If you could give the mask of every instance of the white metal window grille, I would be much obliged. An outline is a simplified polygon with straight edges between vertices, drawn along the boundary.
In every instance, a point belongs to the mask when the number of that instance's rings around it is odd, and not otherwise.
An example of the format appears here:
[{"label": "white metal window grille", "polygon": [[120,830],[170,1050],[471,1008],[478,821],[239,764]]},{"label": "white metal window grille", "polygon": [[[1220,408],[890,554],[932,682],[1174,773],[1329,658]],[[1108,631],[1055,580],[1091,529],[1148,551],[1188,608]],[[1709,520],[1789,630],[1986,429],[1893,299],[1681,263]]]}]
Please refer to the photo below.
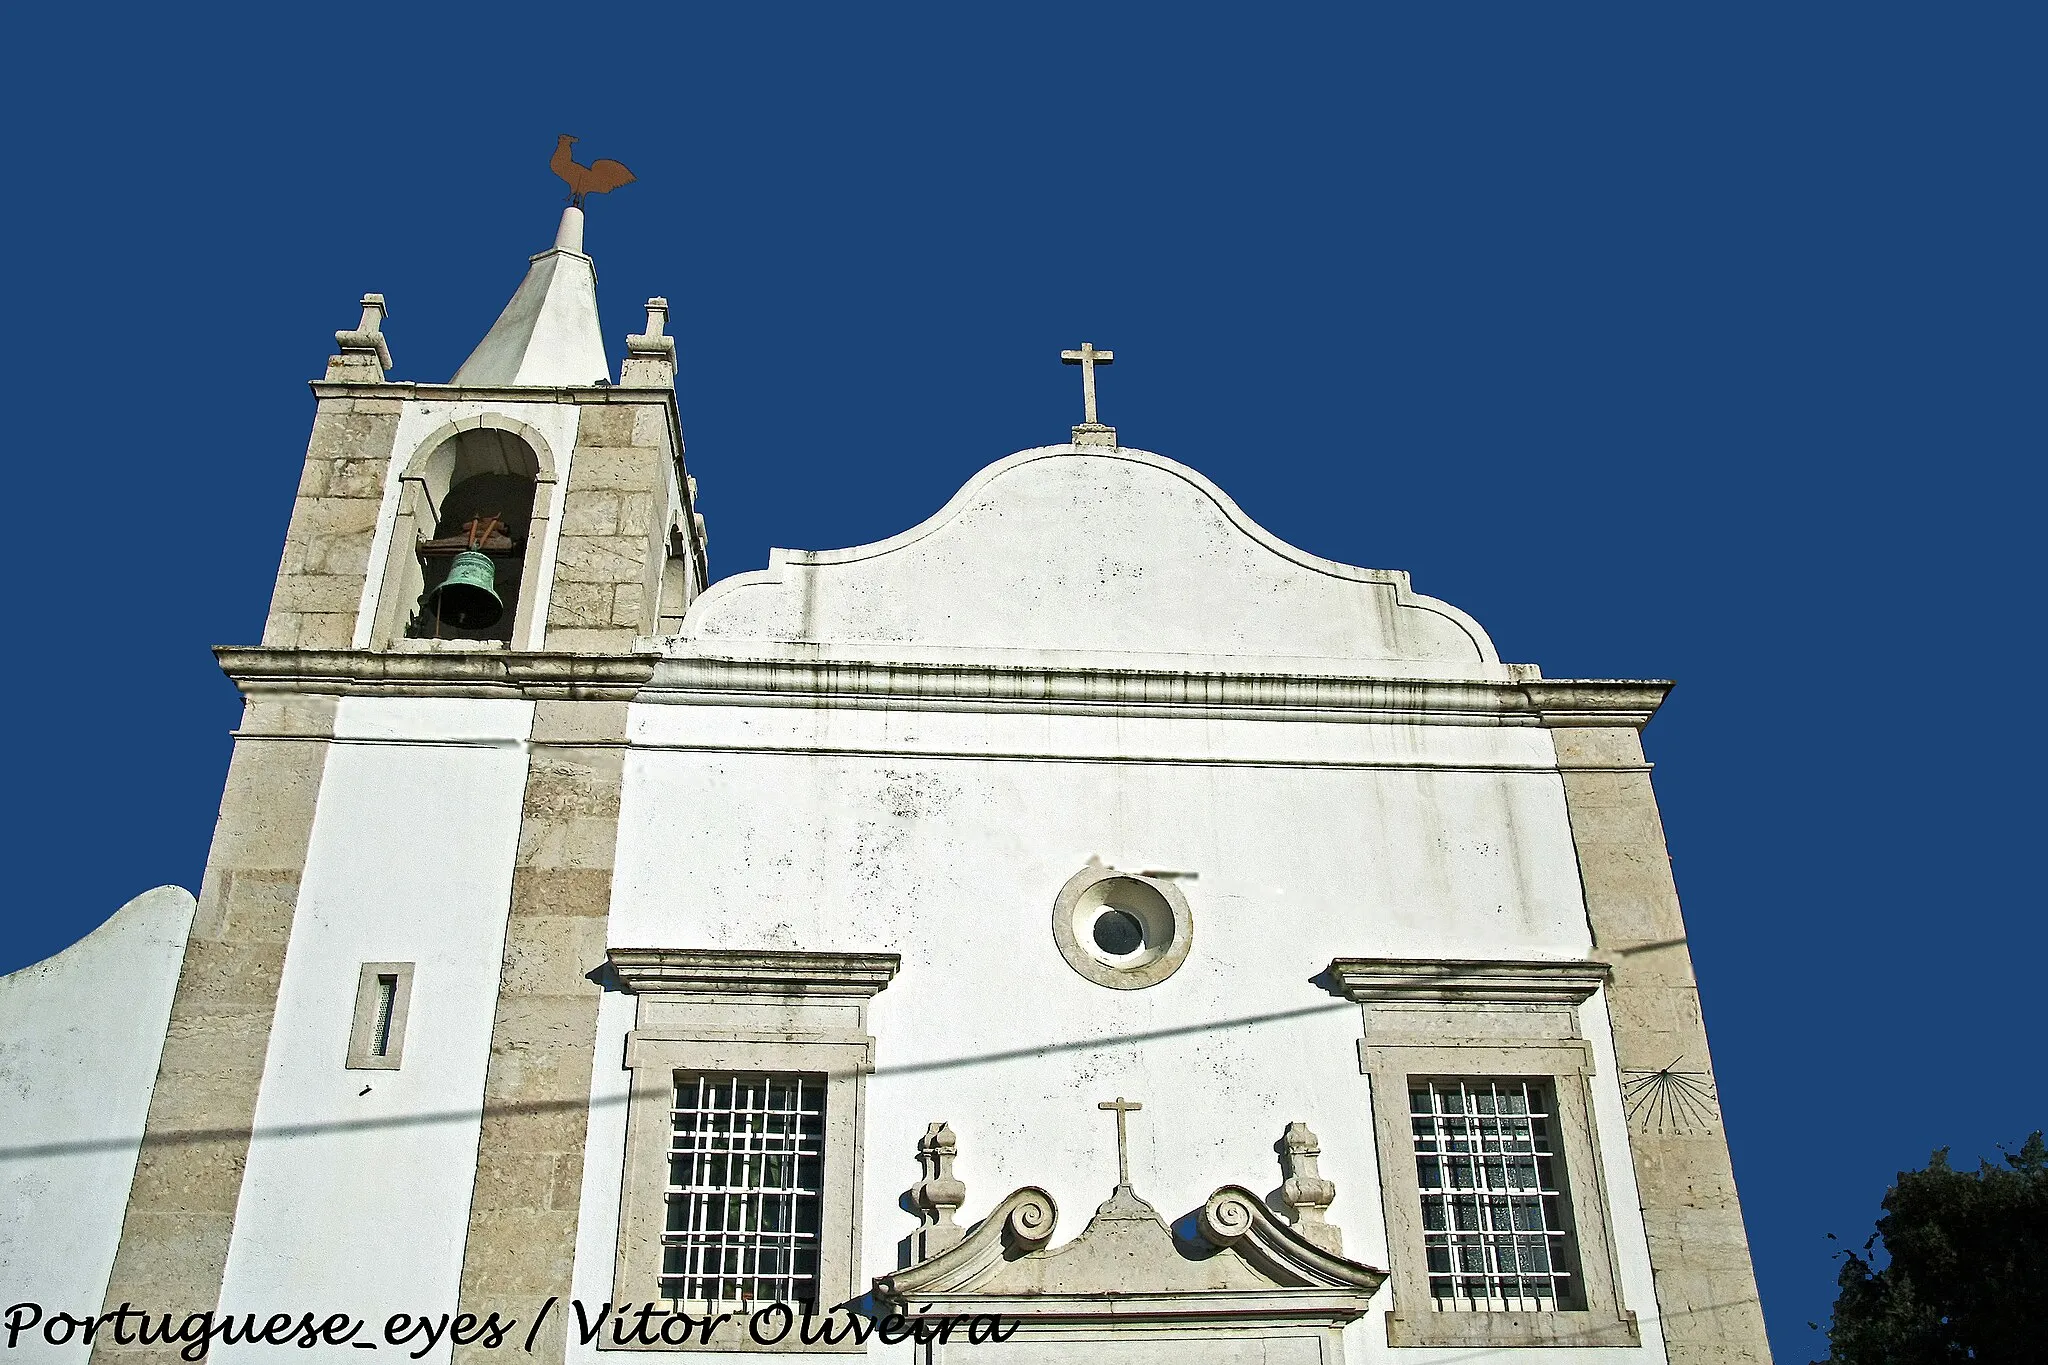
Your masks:
[{"label": "white metal window grille", "polygon": [[1578,1306],[1571,1269],[1574,1249],[1561,1187],[1561,1160],[1554,1141],[1554,1116],[1544,1084],[1528,1080],[1418,1079],[1410,1083],[1410,1103],[1428,1276],[1433,1304],[1438,1311],[1502,1311],[1568,1309]]},{"label": "white metal window grille", "polygon": [[825,1078],[821,1075],[755,1074],[679,1074],[676,1080],[660,1284],[662,1297],[694,1304],[742,1305],[781,1301],[811,1312],[817,1310],[819,1235],[823,1173]]}]

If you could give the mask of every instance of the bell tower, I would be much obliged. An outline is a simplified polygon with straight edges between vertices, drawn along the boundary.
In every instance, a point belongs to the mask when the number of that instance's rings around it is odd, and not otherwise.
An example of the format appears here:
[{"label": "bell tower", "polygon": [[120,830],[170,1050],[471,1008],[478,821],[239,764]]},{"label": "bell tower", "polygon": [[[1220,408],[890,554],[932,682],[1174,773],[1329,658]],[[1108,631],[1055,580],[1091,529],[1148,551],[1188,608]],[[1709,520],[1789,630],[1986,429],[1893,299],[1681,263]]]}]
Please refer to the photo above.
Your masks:
[{"label": "bell tower", "polygon": [[[565,1294],[584,1130],[600,992],[588,974],[604,957],[630,698],[654,669],[648,638],[673,632],[707,581],[704,523],[685,464],[666,299],[650,298],[616,379],[608,368],[581,203],[573,201],[500,315],[452,379],[442,384],[396,377],[384,295],[368,294],[314,389],[313,423],[261,644],[216,650],[245,704],[104,1302],[266,1310],[301,1273],[352,1292],[373,1318],[418,1298],[464,1308],[493,1294]],[[360,1132],[453,1108],[473,1117],[424,1129],[406,1171],[372,1183],[318,1247],[307,1242],[297,1193],[329,1180],[360,1188]],[[418,1260],[403,1274],[371,1251],[402,1225]],[[170,1358],[101,1336],[93,1362]],[[284,1130],[318,1135],[288,1145],[265,1136]],[[560,1361],[560,1339],[539,1343],[540,1355]]]},{"label": "bell tower", "polygon": [[685,467],[665,298],[649,299],[645,330],[628,337],[624,373],[613,384],[603,350],[593,258],[583,252],[583,209],[565,208],[553,246],[531,258],[526,276],[495,323],[449,384],[393,380],[383,295],[367,295],[359,325],[336,334],[338,350],[314,388],[318,406],[265,634],[265,646],[428,653],[479,650],[629,654],[634,639],[671,627],[706,581],[703,525]]}]

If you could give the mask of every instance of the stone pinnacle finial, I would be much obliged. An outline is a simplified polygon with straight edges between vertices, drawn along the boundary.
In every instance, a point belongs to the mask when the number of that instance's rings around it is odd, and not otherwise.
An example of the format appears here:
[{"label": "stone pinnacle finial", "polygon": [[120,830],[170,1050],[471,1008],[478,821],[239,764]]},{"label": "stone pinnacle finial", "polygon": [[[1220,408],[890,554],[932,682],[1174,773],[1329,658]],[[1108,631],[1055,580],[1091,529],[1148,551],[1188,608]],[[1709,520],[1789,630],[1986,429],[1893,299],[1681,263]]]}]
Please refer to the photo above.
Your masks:
[{"label": "stone pinnacle finial", "polygon": [[584,213],[581,207],[572,205],[565,208],[559,223],[553,249],[584,254]]},{"label": "stone pinnacle finial", "polygon": [[372,292],[361,297],[362,317],[356,329],[337,331],[335,337],[340,354],[329,358],[327,380],[341,382],[384,382],[392,361],[387,341],[380,330],[387,313],[384,295]]},{"label": "stone pinnacle finial", "polygon": [[665,334],[669,311],[667,298],[656,296],[646,301],[646,331],[626,337],[626,356],[621,369],[621,387],[667,387],[673,385],[676,365],[676,349],[674,339]]},{"label": "stone pinnacle finial", "polygon": [[924,1177],[911,1188],[910,1199],[918,1212],[921,1227],[912,1240],[915,1260],[922,1261],[952,1248],[964,1239],[965,1231],[954,1222],[954,1212],[965,1203],[966,1186],[954,1176],[953,1165],[957,1152],[957,1136],[946,1122],[931,1122],[918,1144],[918,1157]]},{"label": "stone pinnacle finial", "polygon": [[1084,342],[1078,350],[1062,350],[1061,357],[1063,364],[1079,365],[1082,369],[1084,408],[1084,421],[1072,429],[1074,445],[1116,447],[1116,428],[1098,422],[1095,377],[1095,366],[1112,364],[1115,358],[1114,351],[1096,349],[1093,344]]},{"label": "stone pinnacle finial", "polygon": [[1324,1211],[1334,1202],[1336,1191],[1334,1183],[1321,1177],[1318,1168],[1320,1152],[1319,1140],[1306,1124],[1296,1121],[1289,1124],[1277,1146],[1286,1178],[1281,1187],[1281,1198],[1295,1215],[1294,1231],[1308,1241],[1334,1254],[1342,1254],[1342,1230],[1326,1220]]}]

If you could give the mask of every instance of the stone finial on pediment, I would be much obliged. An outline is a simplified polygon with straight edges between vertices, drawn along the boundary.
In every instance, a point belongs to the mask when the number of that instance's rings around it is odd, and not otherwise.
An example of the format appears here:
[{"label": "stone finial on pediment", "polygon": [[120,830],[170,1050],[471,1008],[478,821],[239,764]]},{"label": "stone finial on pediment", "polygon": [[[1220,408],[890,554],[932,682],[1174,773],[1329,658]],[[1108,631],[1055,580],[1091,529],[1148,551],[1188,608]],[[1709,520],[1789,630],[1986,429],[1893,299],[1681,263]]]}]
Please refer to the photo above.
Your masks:
[{"label": "stone finial on pediment", "polygon": [[1302,1121],[1289,1123],[1277,1145],[1285,1178],[1280,1190],[1281,1197],[1294,1217],[1293,1232],[1332,1254],[1342,1255],[1342,1230],[1326,1220],[1325,1211],[1336,1198],[1336,1186],[1319,1173],[1320,1144],[1317,1137]]},{"label": "stone finial on pediment", "polygon": [[957,1135],[944,1120],[929,1124],[917,1147],[922,1176],[908,1194],[920,1220],[920,1228],[911,1238],[913,1261],[923,1261],[957,1246],[967,1234],[954,1220],[955,1211],[965,1203],[966,1187],[954,1174],[953,1166],[957,1153]]}]

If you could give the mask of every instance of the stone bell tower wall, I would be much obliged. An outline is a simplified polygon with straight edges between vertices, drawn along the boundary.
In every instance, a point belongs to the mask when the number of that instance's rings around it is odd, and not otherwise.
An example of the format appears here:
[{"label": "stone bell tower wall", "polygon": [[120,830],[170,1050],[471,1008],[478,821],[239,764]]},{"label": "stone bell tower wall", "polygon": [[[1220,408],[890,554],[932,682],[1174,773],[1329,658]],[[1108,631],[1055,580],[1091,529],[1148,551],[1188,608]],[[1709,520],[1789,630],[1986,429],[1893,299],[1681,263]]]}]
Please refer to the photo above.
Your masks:
[{"label": "stone bell tower wall", "polygon": [[[702,582],[701,543],[694,534],[680,455],[680,428],[672,390],[611,390],[601,403],[583,405],[579,412],[547,618],[547,648],[582,653],[627,653],[636,637],[653,634],[663,610],[664,580],[677,579],[669,595],[681,588],[684,606]],[[671,566],[671,546],[682,552]]]},{"label": "stone bell tower wall", "polygon": [[480,391],[411,384],[323,383],[264,639],[265,646],[319,650],[384,649],[431,652],[435,643],[403,638],[420,589],[412,544],[433,533],[437,457],[466,432],[487,426],[530,452],[536,486],[512,649],[628,654],[635,639],[655,633],[663,618],[677,619],[706,584],[702,525],[683,466],[680,424],[672,388]]},{"label": "stone bell tower wall", "polygon": [[396,397],[358,396],[346,389],[319,399],[263,639],[265,646],[344,650],[353,642],[365,583],[378,533],[403,403]]}]

